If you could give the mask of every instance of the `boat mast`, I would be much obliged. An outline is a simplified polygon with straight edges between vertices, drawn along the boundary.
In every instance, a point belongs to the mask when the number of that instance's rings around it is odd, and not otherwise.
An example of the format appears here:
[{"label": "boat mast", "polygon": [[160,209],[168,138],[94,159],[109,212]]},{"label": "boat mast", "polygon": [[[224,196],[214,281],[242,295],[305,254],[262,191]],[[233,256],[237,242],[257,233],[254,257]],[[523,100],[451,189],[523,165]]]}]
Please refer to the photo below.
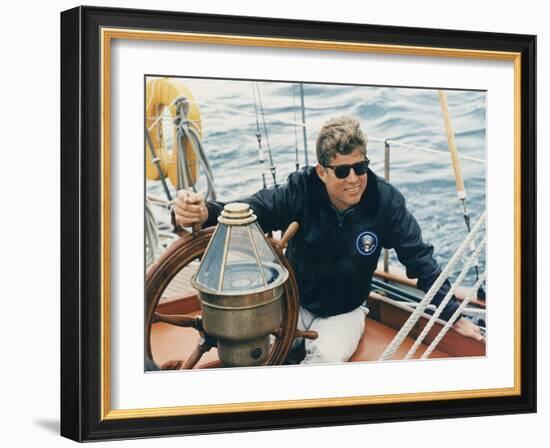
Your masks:
[{"label": "boat mast", "polygon": [[[438,90],[438,94],[444,120],[448,143],[449,150],[451,157],[452,165],[454,173],[457,192],[458,197],[462,204],[464,220],[469,234],[471,230],[470,217],[466,204],[466,194],[464,182],[454,133],[452,125],[446,92],[442,90]],[[479,280],[479,268],[477,260],[475,264],[476,280]],[[480,292],[484,294],[482,288],[480,288]]]}]

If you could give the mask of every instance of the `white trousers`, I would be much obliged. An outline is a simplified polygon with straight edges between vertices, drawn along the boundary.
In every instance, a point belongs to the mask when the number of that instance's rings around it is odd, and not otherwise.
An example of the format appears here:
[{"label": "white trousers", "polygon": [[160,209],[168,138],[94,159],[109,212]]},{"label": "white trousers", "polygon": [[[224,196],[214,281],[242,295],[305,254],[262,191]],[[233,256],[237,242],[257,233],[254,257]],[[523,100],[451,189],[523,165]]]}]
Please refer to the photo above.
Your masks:
[{"label": "white trousers", "polygon": [[318,332],[318,338],[314,340],[305,339],[305,349],[306,355],[301,364],[334,363],[345,362],[353,355],[363,334],[365,326],[365,319],[368,312],[368,308],[360,307],[350,312],[324,318],[318,316],[301,307],[298,320],[298,329],[303,330],[310,330]]}]

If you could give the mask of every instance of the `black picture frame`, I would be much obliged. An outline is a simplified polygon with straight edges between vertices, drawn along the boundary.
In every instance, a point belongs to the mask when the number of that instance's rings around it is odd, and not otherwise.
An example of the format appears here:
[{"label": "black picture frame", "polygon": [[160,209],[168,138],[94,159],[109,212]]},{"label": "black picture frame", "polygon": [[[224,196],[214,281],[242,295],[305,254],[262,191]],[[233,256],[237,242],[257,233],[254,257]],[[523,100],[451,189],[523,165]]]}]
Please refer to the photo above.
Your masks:
[{"label": "black picture frame", "polygon": [[[78,7],[61,13],[61,338],[61,435],[79,441],[287,428],[520,413],[536,412],[536,148],[536,36],[526,35],[430,29],[324,22],[92,7]],[[518,64],[520,109],[518,115],[520,179],[516,179],[521,210],[519,241],[520,255],[520,328],[518,393],[514,395],[358,405],[347,405],[235,412],[219,412],[191,415],[155,415],[154,409],[146,415],[110,417],[104,389],[104,353],[101,346],[103,315],[108,312],[108,302],[104,301],[104,283],[102,259],[102,223],[109,211],[105,206],[102,195],[102,140],[109,137],[102,134],[102,29],[106,28],[214,35],[399,46],[418,49],[454,49],[512,54]]]}]

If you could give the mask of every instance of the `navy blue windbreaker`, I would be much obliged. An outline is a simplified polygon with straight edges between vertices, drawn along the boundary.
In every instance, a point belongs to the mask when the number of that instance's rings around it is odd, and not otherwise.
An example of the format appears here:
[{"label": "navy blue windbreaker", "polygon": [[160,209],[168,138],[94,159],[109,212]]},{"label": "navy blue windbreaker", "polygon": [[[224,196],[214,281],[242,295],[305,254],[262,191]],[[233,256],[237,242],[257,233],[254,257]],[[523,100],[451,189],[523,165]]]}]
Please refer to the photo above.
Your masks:
[{"label": "navy blue windbreaker", "polygon": [[[312,167],[306,167],[289,175],[287,184],[261,190],[250,197],[240,200],[249,204],[253,210],[263,231],[285,230],[292,221],[297,221],[301,228],[290,241],[286,253],[296,275],[300,297],[300,304],[314,314],[325,317],[352,311],[367,299],[371,289],[371,281],[383,247],[395,249],[399,261],[405,266],[407,277],[418,279],[418,287],[426,293],[440,273],[440,268],[433,256],[433,246],[423,242],[419,225],[407,208],[402,194],[394,187],[369,170],[366,189],[359,203],[344,212],[338,212],[332,205],[325,187]],[[217,225],[217,217],[223,209],[224,203],[212,201],[207,203],[209,217],[204,226]],[[441,315],[441,319],[448,320],[459,306],[457,300],[453,297]],[[432,304],[437,305],[442,302],[451,285],[446,281],[432,300]]]}]

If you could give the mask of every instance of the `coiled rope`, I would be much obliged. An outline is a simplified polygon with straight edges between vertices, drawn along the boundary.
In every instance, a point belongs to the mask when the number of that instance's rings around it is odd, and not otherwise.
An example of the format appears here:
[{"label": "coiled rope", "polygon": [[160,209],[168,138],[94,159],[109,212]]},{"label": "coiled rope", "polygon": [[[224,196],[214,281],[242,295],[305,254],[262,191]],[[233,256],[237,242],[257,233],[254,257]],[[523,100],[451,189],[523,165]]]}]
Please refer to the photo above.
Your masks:
[{"label": "coiled rope", "polygon": [[191,144],[192,149],[204,170],[207,182],[207,190],[205,199],[216,200],[216,193],[211,168],[204,152],[204,148],[200,140],[199,134],[195,124],[188,119],[188,115],[190,102],[186,97],[179,97],[175,99],[177,113],[174,121],[174,125],[177,129],[177,138],[178,176],[178,188],[189,188],[190,185],[196,193],[196,185],[192,182],[190,170],[185,152],[184,139],[188,138]]}]

